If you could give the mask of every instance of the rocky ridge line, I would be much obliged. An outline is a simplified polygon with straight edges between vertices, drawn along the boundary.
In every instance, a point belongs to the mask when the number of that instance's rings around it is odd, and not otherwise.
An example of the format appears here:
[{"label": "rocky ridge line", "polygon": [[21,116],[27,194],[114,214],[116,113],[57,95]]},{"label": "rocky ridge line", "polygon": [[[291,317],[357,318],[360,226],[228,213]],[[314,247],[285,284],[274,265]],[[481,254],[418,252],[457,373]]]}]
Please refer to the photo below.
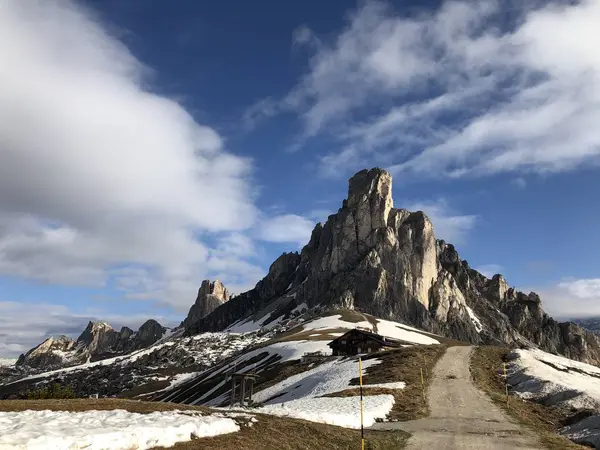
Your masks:
[{"label": "rocky ridge line", "polygon": [[539,297],[534,293],[526,294],[512,289],[500,274],[490,279],[471,268],[458,254],[454,246],[436,238],[429,218],[421,211],[415,212],[394,208],[392,196],[392,176],[384,170],[377,168],[358,172],[349,181],[348,197],[336,214],[330,215],[325,224],[317,223],[308,243],[300,253],[284,253],[271,266],[267,275],[251,290],[231,299],[204,317],[186,326],[186,335],[209,331],[220,331],[239,320],[260,315],[261,310],[274,310],[267,321],[288,313],[299,305],[306,304],[308,308],[345,308],[354,309],[383,318],[407,323],[428,331],[476,344],[534,345],[550,352],[562,354],[570,358],[594,364],[600,363],[600,341],[597,336],[572,323],[557,323],[543,311]]}]

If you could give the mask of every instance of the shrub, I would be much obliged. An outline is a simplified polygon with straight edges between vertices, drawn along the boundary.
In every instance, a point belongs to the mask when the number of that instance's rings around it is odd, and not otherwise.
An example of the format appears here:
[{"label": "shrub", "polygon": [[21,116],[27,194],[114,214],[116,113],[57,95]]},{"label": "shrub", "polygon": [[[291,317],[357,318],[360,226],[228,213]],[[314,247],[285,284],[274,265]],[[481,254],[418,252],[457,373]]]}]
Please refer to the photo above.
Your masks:
[{"label": "shrub", "polygon": [[57,383],[55,383],[46,386],[43,388],[31,391],[27,393],[27,398],[32,400],[49,399],[68,399],[77,398],[71,387],[67,386],[63,386]]}]

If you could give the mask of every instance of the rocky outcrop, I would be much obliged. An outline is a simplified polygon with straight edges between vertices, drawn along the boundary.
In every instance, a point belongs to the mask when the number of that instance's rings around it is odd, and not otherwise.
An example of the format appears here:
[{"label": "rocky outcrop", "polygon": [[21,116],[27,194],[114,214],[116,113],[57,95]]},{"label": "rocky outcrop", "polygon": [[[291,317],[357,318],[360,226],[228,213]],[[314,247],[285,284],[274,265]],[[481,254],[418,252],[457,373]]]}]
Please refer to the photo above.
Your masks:
[{"label": "rocky outcrop", "polygon": [[23,366],[27,366],[35,368],[56,366],[61,364],[63,360],[61,354],[72,351],[76,345],[75,341],[63,335],[56,337],[51,337],[45,340],[40,344],[30,350],[25,354],[20,356],[15,365],[18,367]]},{"label": "rocky outcrop", "polygon": [[90,321],[76,341],[65,336],[51,337],[47,339],[41,344],[19,357],[15,366],[24,368],[44,370],[49,370],[83,363],[87,361],[94,361],[124,354],[148,347],[164,336],[167,329],[161,326],[157,321],[150,319],[143,324],[137,332],[127,327],[123,327],[119,332],[106,323]]},{"label": "rocky outcrop", "polygon": [[209,280],[204,280],[201,285],[195,302],[190,309],[186,318],[180,326],[187,327],[211,313],[217,308],[229,300],[229,293],[223,284],[218,280],[212,282]]},{"label": "rocky outcrop", "polygon": [[133,346],[129,351],[137,350],[148,347],[163,337],[167,329],[155,320],[154,319],[150,319],[143,324],[139,329],[135,335],[133,341]]},{"label": "rocky outcrop", "polygon": [[82,348],[84,348],[91,354],[100,354],[108,352],[116,343],[119,338],[119,333],[108,324],[104,322],[94,322],[90,321],[85,329],[77,340],[77,344]]},{"label": "rocky outcrop", "polygon": [[270,310],[272,318],[304,303],[310,308],[347,308],[359,310],[380,317],[408,323],[426,330],[473,343],[524,345],[536,345],[546,350],[591,363],[600,363],[600,342],[596,336],[572,324],[559,324],[543,312],[539,298],[535,293],[526,294],[513,290],[500,274],[490,279],[470,268],[467,261],[461,260],[454,246],[435,238],[433,227],[425,213],[394,208],[392,197],[392,177],[385,171],[378,168],[359,172],[349,180],[348,196],[337,213],[329,216],[325,224],[316,224],[309,241],[300,254],[292,253],[282,255],[271,267],[268,275],[251,290],[231,300],[199,320],[186,323],[186,334],[221,330],[243,318],[256,317]]}]

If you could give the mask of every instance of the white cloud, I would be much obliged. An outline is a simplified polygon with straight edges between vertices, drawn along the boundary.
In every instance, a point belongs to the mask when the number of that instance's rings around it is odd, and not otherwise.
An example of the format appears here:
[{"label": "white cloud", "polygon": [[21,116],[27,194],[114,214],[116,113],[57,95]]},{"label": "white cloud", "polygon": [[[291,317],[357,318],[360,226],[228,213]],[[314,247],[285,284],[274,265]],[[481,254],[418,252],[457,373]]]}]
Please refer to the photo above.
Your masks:
[{"label": "white cloud", "polygon": [[[112,325],[115,329],[119,329],[124,325],[136,330],[149,318],[143,315],[137,314],[122,315],[102,313],[74,313],[65,306],[45,303],[25,303],[9,301],[0,301],[0,357],[15,357],[40,343],[48,337],[64,334],[76,339],[84,329],[90,320],[103,320]],[[161,325],[169,327],[179,324],[171,318],[165,317],[154,317]],[[30,313],[35,310],[35,314]]]},{"label": "white cloud", "polygon": [[499,274],[501,274],[504,268],[503,266],[496,264],[489,264],[481,266],[480,266],[474,269],[476,270],[485,276],[491,279],[494,275]]},{"label": "white cloud", "polygon": [[[197,123],[180,103],[147,90],[149,71],[85,9],[69,1],[8,1],[0,4],[0,56],[5,70],[0,70],[0,274],[57,283],[103,286],[114,273],[113,268],[132,264],[138,267],[138,282],[129,294],[144,298],[160,295],[160,300],[185,310],[193,299],[194,292],[202,279],[218,272],[226,283],[229,276],[239,283],[246,283],[261,270],[246,261],[252,253],[252,244],[242,233],[256,222],[257,212],[252,202],[251,162],[226,152],[222,138],[212,128]],[[216,248],[210,244],[217,236]]]},{"label": "white cloud", "polygon": [[295,243],[298,247],[302,247],[307,244],[309,240],[316,223],[314,221],[298,215],[292,214],[287,214],[264,219],[258,230],[258,237],[265,241],[277,243]]},{"label": "white cloud", "polygon": [[563,318],[580,318],[594,316],[600,316],[600,278],[584,279],[576,279],[570,278],[562,281],[553,286],[544,288],[537,290],[541,296],[543,308],[552,315]]},{"label": "white cloud", "polygon": [[478,217],[477,215],[467,215],[459,214],[453,210],[445,199],[442,198],[434,201],[427,201],[409,202],[405,209],[412,211],[423,211],[430,219],[433,225],[435,234],[438,239],[443,239],[451,243],[457,244],[464,241],[468,233],[476,224]]},{"label": "white cloud", "polygon": [[[321,159],[325,175],[353,170],[384,154],[392,173],[407,172],[425,176],[445,176],[455,177],[505,172],[555,172],[572,170],[584,164],[597,164],[600,160],[600,60],[596,42],[600,42],[600,2],[596,0],[563,3],[553,2],[508,2],[485,0],[480,2],[446,1],[437,11],[401,16],[389,5],[375,1],[366,2],[349,17],[346,27],[332,39],[321,39],[308,29],[303,29],[301,42],[309,42],[307,49],[312,52],[308,69],[291,92],[279,102],[279,111],[296,111],[304,124],[304,138],[326,133],[339,139],[339,148]],[[264,116],[276,114],[277,108],[271,98]]]}]

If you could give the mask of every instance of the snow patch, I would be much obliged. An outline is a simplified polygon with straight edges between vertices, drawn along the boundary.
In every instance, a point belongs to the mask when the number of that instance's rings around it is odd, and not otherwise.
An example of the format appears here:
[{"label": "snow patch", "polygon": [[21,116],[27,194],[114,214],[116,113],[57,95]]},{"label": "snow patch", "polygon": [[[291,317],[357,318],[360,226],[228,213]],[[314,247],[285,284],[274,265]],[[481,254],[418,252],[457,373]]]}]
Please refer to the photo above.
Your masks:
[{"label": "snow patch", "polygon": [[14,359],[0,358],[0,367],[9,367],[14,366],[17,360],[18,359]]},{"label": "snow patch", "polygon": [[413,343],[426,345],[439,344],[439,341],[431,337],[424,334],[421,330],[399,323],[381,319],[377,319],[377,333],[384,336],[401,340]]},{"label": "snow patch", "polygon": [[483,327],[480,320],[475,314],[473,310],[468,306],[466,306],[466,309],[468,314],[478,333],[480,333],[483,329]]},{"label": "snow patch", "polygon": [[106,449],[117,450],[148,449],[160,446],[169,447],[177,443],[191,440],[192,436],[201,438],[239,431],[240,427],[231,418],[211,416],[202,416],[197,413],[174,411],[145,414],[131,413],[123,410],[74,412],[58,411],[28,411],[21,412],[0,412],[0,448],[4,450],[15,449],[29,449],[33,450],[52,449]]},{"label": "snow patch", "polygon": [[395,389],[403,389],[407,386],[405,382],[389,382],[389,383],[367,384],[363,384],[363,388],[376,388]]},{"label": "snow patch", "polygon": [[[350,428],[360,428],[360,397],[323,397],[325,398],[305,398],[277,404],[267,405],[257,409],[257,412],[280,416],[290,417]],[[389,414],[394,404],[394,397],[390,395],[377,395],[364,397],[364,427],[372,426],[377,418],[384,418]]]},{"label": "snow patch", "polygon": [[545,404],[554,405],[558,404],[571,406],[576,409],[588,408],[593,409],[600,409],[600,368],[544,352],[538,349],[519,349],[511,352],[512,362],[509,367],[508,380],[514,392],[521,397],[534,400],[543,399]]},{"label": "snow patch", "polygon": [[[305,372],[291,376],[280,382],[268,388],[258,392],[252,398],[257,403],[266,403],[270,404],[286,402],[302,398],[312,398],[342,391],[355,386],[350,386],[350,381],[359,376],[357,360],[342,361],[334,360],[320,365]],[[376,359],[363,361],[363,376],[367,368],[382,363]]]},{"label": "snow patch", "polygon": [[[416,344],[422,344],[426,345],[439,344],[438,340],[424,334],[421,330],[396,322],[381,319],[377,319],[377,333],[384,336]],[[303,326],[304,330],[313,331],[343,328],[350,330],[356,328],[365,328],[373,331],[373,325],[367,321],[352,322],[344,321],[340,314],[323,317],[307,322]],[[332,335],[342,335],[337,333],[332,333]]]}]

